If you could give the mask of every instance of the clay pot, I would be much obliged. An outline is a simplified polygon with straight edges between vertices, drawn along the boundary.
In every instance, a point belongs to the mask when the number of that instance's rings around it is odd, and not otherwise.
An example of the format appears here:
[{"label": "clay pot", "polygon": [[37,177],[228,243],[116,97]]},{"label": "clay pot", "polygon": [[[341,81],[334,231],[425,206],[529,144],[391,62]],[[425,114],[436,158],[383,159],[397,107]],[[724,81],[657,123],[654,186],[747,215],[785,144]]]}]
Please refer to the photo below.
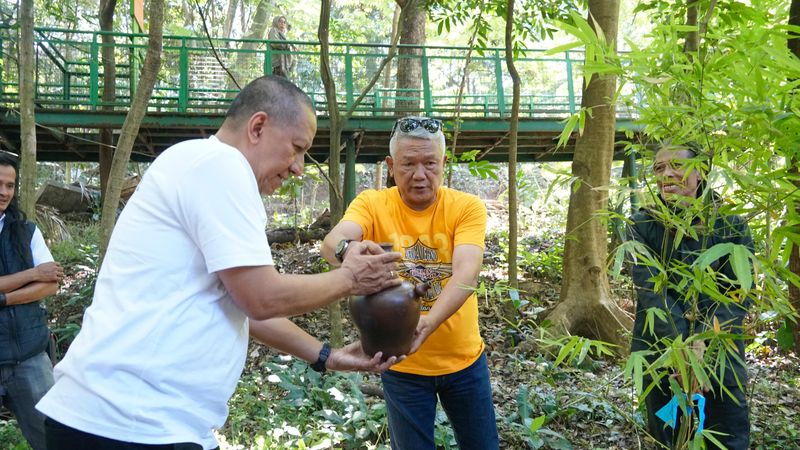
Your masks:
[{"label": "clay pot", "polygon": [[425,295],[429,287],[427,283],[416,285],[404,281],[398,286],[384,290],[368,296],[352,296],[349,301],[349,307],[352,318],[360,333],[363,350],[369,355],[373,355],[379,351],[383,352],[383,358],[407,354],[410,349],[412,341],[420,315],[419,306],[420,298]]}]

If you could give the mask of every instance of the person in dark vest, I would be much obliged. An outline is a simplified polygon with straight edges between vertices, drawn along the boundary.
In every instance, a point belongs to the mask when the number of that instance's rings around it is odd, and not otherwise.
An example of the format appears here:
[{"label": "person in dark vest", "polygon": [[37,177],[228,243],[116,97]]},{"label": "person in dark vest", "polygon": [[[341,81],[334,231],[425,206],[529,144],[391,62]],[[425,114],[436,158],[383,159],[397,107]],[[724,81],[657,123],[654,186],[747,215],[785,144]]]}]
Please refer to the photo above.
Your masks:
[{"label": "person in dark vest", "polygon": [[[715,279],[717,294],[705,288],[692,303],[691,296],[681,289],[681,277],[676,268],[691,266],[704,251],[718,244],[733,244],[754,252],[753,239],[746,221],[742,216],[731,214],[718,194],[708,190],[702,164],[707,157],[695,143],[680,145],[667,142],[661,145],[655,156],[653,167],[658,189],[657,204],[642,208],[631,217],[630,237],[642,244],[667,272],[668,282],[661,287],[656,285],[660,270],[644,258],[638,259],[632,267],[632,277],[637,293],[636,316],[633,331],[631,351],[647,351],[647,359],[652,363],[665,352],[665,341],[680,338],[687,340],[693,335],[714,327],[738,335],[743,334],[743,322],[752,301],[727,280],[737,280],[729,256],[723,256],[710,265],[719,276]],[[704,428],[715,433],[715,438],[729,450],[746,450],[749,446],[749,414],[745,390],[748,378],[744,360],[744,340],[735,339],[726,351],[724,367],[715,363],[717,354],[706,355],[706,340],[693,340],[689,345],[695,354],[709,364],[711,386],[700,386],[698,394],[703,394]],[[663,378],[645,398],[648,432],[665,447],[675,448],[681,419],[680,414],[674,422],[670,415],[659,414],[669,412],[675,393],[670,391],[669,378]],[[680,234],[673,223],[677,218],[691,224],[697,235]],[[716,444],[706,438],[706,448],[718,448]],[[662,312],[648,319],[652,309]],[[645,381],[646,385],[653,380],[648,377]],[[728,297],[727,303],[718,299]],[[673,374],[680,384],[681,378]]]},{"label": "person in dark vest", "polygon": [[0,151],[0,404],[12,411],[27,441],[34,450],[45,450],[44,427],[44,415],[36,410],[35,406],[53,384],[52,364],[46,351],[49,344],[49,331],[47,325],[46,312],[41,302],[42,298],[55,294],[64,275],[62,267],[54,261],[39,229],[31,222],[27,220],[19,207],[16,192],[18,184],[18,166],[16,158]]}]

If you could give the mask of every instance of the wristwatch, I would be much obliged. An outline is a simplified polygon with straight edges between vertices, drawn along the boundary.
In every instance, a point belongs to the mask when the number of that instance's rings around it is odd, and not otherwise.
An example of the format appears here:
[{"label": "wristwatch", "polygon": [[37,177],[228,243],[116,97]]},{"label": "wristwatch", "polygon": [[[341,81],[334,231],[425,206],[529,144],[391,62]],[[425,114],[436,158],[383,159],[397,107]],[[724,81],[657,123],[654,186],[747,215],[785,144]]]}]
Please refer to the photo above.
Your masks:
[{"label": "wristwatch", "polygon": [[326,369],[325,365],[331,351],[331,347],[328,343],[324,343],[321,349],[317,360],[315,363],[311,364],[311,368],[315,371],[322,373],[326,373]]},{"label": "wristwatch", "polygon": [[337,245],[335,252],[335,257],[339,263],[343,263],[344,256],[351,241],[353,240],[349,239],[341,239]]}]

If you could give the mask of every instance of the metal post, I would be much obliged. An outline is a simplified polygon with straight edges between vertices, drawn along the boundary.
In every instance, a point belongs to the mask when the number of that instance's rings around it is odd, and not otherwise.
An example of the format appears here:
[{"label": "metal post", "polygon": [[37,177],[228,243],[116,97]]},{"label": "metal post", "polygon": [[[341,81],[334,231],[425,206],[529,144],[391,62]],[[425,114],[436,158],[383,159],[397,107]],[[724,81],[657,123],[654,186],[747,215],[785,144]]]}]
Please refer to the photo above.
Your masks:
[{"label": "metal post", "polygon": [[350,53],[350,48],[348,45],[345,52],[345,73],[346,95],[346,105],[348,109],[354,104],[354,88],[353,75],[352,56]]},{"label": "metal post", "polygon": [[344,208],[346,209],[355,197],[356,185],[355,162],[356,158],[355,149],[355,142],[354,135],[350,134],[347,138],[346,143],[346,155],[344,179],[345,190],[344,195]]},{"label": "metal post", "polygon": [[495,67],[496,87],[498,106],[499,113],[501,117],[505,116],[506,112],[505,103],[503,83],[503,75],[502,66],[503,60],[500,55],[500,51],[495,49]]},{"label": "metal post", "polygon": [[271,47],[268,42],[266,46],[265,51],[263,70],[264,75],[271,75],[273,70],[272,61],[272,51]]},{"label": "metal post", "polygon": [[64,102],[62,108],[66,109],[68,107],[68,103],[70,99],[70,72],[65,70],[62,75],[63,79],[62,80],[63,98]]},{"label": "metal post", "polygon": [[189,71],[189,53],[185,38],[181,38],[180,61],[179,60],[180,68],[180,82],[179,89],[178,108],[179,112],[186,112],[188,107],[189,85],[188,73]]},{"label": "metal post", "polygon": [[97,42],[98,34],[93,32],[93,38],[90,49],[91,56],[90,61],[90,104],[92,110],[97,110],[99,83],[98,65],[99,59],[98,55],[99,51]]},{"label": "metal post", "polygon": [[565,53],[565,58],[567,74],[568,94],[569,110],[570,114],[574,114],[576,112],[575,95],[574,91],[573,74],[573,69],[572,62],[570,58],[570,52],[567,50]]},{"label": "metal post", "polygon": [[132,101],[135,95],[139,77],[139,56],[137,52],[136,45],[136,35],[131,35],[130,59],[129,68],[129,83],[130,101]]},{"label": "metal post", "polygon": [[424,98],[424,109],[427,116],[431,116],[433,111],[433,105],[430,82],[429,75],[429,60],[427,56],[426,48],[422,47],[422,60],[421,58],[422,67],[423,94]]}]

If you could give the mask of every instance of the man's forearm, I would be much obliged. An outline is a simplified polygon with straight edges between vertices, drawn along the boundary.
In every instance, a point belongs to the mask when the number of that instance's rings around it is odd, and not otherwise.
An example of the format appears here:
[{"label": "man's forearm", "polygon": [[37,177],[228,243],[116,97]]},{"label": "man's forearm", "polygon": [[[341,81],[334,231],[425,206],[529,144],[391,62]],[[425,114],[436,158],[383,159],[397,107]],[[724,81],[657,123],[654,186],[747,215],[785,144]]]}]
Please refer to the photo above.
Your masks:
[{"label": "man's forearm", "polygon": [[4,276],[0,276],[0,292],[6,293],[7,295],[11,292],[29,284],[35,281],[37,281],[35,275],[36,274],[35,269],[32,268]]},{"label": "man's forearm", "polygon": [[459,280],[453,277],[448,283],[442,291],[431,309],[427,315],[428,319],[437,327],[443,323],[461,307],[473,292],[470,288],[469,280]]},{"label": "man's forearm", "polygon": [[306,332],[289,320],[284,318],[261,320],[249,320],[250,335],[263,344],[276,349],[282,352],[293,355],[308,362],[313,362],[317,360],[322,344],[315,338]]},{"label": "man's forearm", "polygon": [[37,301],[54,294],[58,291],[58,283],[54,282],[32,282],[18,289],[6,293],[6,306],[10,306],[29,303]]},{"label": "man's forearm", "polygon": [[323,307],[337,299],[349,295],[352,281],[345,269],[310,275],[278,274],[273,267],[264,266],[263,268],[239,268],[229,269],[220,273],[220,277],[237,304],[251,319],[262,320],[299,315]]}]

